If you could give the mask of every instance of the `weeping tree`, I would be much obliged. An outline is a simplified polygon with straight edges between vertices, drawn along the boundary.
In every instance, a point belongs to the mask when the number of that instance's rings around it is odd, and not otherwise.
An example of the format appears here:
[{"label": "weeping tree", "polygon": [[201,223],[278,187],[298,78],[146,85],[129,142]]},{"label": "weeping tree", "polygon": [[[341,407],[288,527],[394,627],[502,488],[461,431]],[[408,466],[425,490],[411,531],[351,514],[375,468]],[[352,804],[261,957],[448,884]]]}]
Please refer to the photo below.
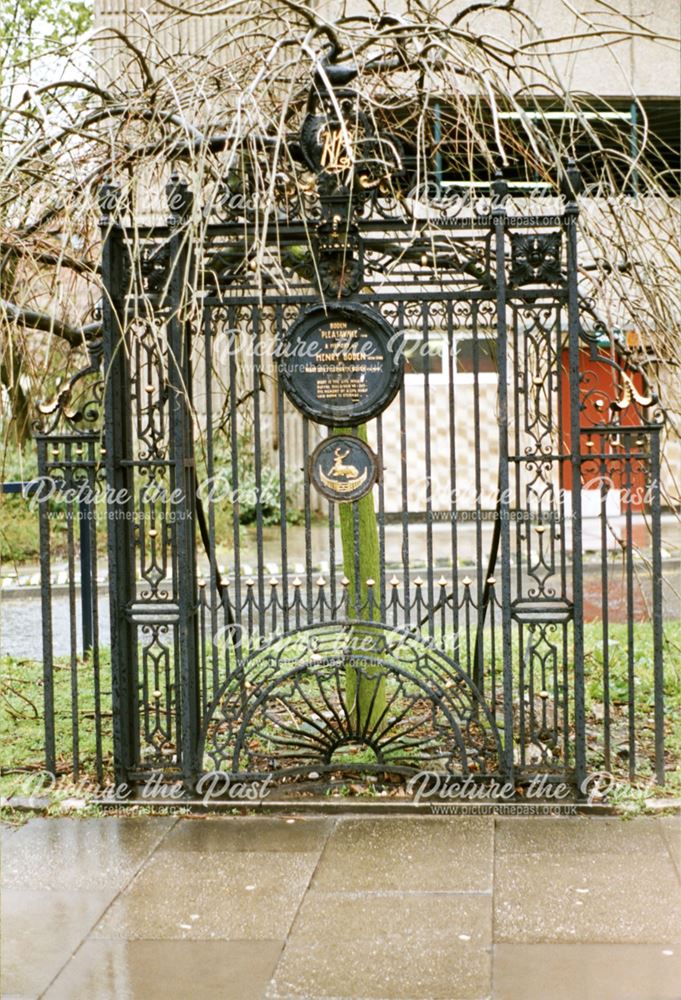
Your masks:
[{"label": "weeping tree", "polygon": [[[196,277],[197,293],[206,288],[211,267],[241,269],[283,290],[302,277],[324,292],[312,241],[285,250],[275,262],[267,238],[292,208],[313,220],[320,215],[319,192],[311,165],[301,153],[300,138],[312,94],[333,106],[339,86],[351,86],[361,107],[363,135],[390,137],[375,153],[377,166],[366,196],[374,211],[398,212],[416,227],[426,218],[465,215],[498,170],[513,180],[535,185],[510,191],[509,211],[532,212],[531,189],[546,196],[570,157],[585,173],[589,208],[580,218],[582,292],[604,328],[628,330],[627,351],[657,358],[662,382],[680,359],[677,217],[664,140],[651,133],[644,105],[632,97],[633,130],[612,128],[612,108],[597,95],[572,91],[564,76],[571,57],[618,60],[621,43],[644,44],[663,55],[676,43],[641,16],[619,14],[606,0],[595,0],[583,14],[565,0],[561,23],[571,27],[557,34],[535,20],[520,2],[405,2],[398,13],[369,1],[361,14],[340,4],[328,8],[292,0],[195,0],[183,5],[159,0],[152,12],[141,6],[121,20],[100,16],[91,28],[84,17],[65,32],[44,33],[44,12],[23,33],[43,32],[39,54],[19,43],[4,48],[0,116],[1,368],[4,442],[29,440],[29,401],[53,393],[61,372],[78,364],[99,336],[101,217],[96,195],[107,177],[115,178],[131,218],[145,224],[162,221],[167,211],[162,194],[171,169],[186,177],[194,194],[193,236],[199,240],[212,210],[224,208],[248,225],[251,242],[247,260],[217,261]],[[355,529],[350,505],[341,506],[340,521],[350,610],[379,605],[378,539],[372,496],[359,501],[359,567],[355,558]],[[454,231],[438,231],[430,253],[438,268],[477,271],[478,261],[464,259]],[[385,274],[409,261],[409,248],[394,246],[386,235],[381,247]],[[452,197],[451,178],[475,198]],[[671,410],[667,432],[678,438],[678,415]],[[352,136],[344,139],[352,172]],[[367,710],[366,694],[358,689],[356,702]],[[381,705],[371,681],[368,701]]]}]

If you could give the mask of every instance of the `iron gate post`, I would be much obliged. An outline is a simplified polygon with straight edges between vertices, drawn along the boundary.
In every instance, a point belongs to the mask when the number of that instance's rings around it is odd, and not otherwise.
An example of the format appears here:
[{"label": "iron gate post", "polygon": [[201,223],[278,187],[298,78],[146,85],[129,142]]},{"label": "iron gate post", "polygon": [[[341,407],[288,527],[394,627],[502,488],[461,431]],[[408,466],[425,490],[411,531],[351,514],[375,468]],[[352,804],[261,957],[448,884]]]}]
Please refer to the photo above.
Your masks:
[{"label": "iron gate post", "polygon": [[575,779],[579,795],[586,779],[586,753],[584,675],[584,637],[582,531],[581,458],[580,419],[581,405],[580,382],[580,332],[579,297],[577,280],[578,270],[577,226],[579,214],[577,198],[582,188],[581,175],[573,161],[568,161],[560,191],[566,200],[562,220],[565,231],[567,251],[567,297],[570,417],[570,460],[572,472],[571,494],[572,542],[574,714],[575,738]]},{"label": "iron gate post", "polygon": [[502,601],[502,667],[503,671],[504,721],[503,773],[507,781],[513,781],[514,762],[513,703],[512,607],[511,580],[510,499],[509,460],[508,360],[507,351],[505,230],[506,226],[506,202],[507,186],[500,173],[492,184],[492,210],[495,244],[496,276],[496,306],[498,373],[499,489],[497,515],[500,519]]},{"label": "iron gate post", "polygon": [[102,275],[104,290],[102,309],[105,388],[105,463],[107,487],[107,536],[108,542],[112,696],[115,778],[117,783],[128,783],[130,772],[138,758],[139,730],[137,711],[137,654],[134,626],[129,617],[129,606],[135,595],[135,573],[133,513],[132,441],[129,359],[124,326],[125,296],[125,253],[120,225],[116,217],[120,208],[121,192],[119,187],[106,183],[100,191],[101,226],[103,234]]},{"label": "iron gate post", "polygon": [[[43,680],[45,769],[56,777],[56,751],[54,697],[54,665],[52,619],[52,598],[49,513],[45,502],[39,502],[38,506],[40,549]],[[37,456],[39,480],[47,474],[47,443],[44,437],[37,437]]]},{"label": "iron gate post", "polygon": [[650,513],[652,553],[652,603],[653,637],[654,693],[655,738],[655,765],[656,779],[659,785],[665,784],[664,726],[664,673],[663,650],[663,593],[661,525],[660,468],[660,437],[661,427],[658,425],[650,430]]},{"label": "iron gate post", "polygon": [[198,746],[200,731],[200,707],[198,643],[197,629],[198,613],[195,524],[196,520],[196,481],[192,415],[191,322],[187,315],[188,291],[192,286],[193,256],[189,226],[193,197],[186,182],[174,174],[167,186],[171,233],[170,244],[168,343],[168,369],[172,489],[175,500],[172,511],[173,569],[179,612],[177,631],[180,688],[179,693],[180,724],[177,751],[185,784],[191,788],[198,775]]}]

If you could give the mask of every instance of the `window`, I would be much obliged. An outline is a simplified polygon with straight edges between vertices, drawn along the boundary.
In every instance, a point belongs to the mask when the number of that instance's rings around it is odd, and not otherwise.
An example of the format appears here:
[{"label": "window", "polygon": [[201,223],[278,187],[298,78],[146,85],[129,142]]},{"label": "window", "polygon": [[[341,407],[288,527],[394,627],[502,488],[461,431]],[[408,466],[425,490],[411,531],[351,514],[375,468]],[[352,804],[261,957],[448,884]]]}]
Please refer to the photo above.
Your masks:
[{"label": "window", "polygon": [[483,332],[477,337],[477,358],[476,354],[476,340],[472,338],[457,338],[456,343],[456,373],[474,373],[476,369],[480,373],[497,373],[497,340]]},{"label": "window", "polygon": [[441,375],[446,370],[443,362],[447,354],[447,342],[443,334],[435,331],[430,331],[427,340],[418,332],[405,332],[405,374],[412,375],[424,375],[427,371],[428,375]]},{"label": "window", "polygon": [[[497,349],[496,330],[479,330],[478,337],[473,337],[469,332],[455,335],[453,342],[454,363],[452,367],[455,378],[465,381],[473,381],[476,373],[481,381],[495,380],[497,375]],[[447,337],[440,331],[430,331],[427,340],[418,332],[411,330],[405,333],[405,376],[422,377],[426,374],[436,382],[447,381],[449,369],[448,346]]]}]

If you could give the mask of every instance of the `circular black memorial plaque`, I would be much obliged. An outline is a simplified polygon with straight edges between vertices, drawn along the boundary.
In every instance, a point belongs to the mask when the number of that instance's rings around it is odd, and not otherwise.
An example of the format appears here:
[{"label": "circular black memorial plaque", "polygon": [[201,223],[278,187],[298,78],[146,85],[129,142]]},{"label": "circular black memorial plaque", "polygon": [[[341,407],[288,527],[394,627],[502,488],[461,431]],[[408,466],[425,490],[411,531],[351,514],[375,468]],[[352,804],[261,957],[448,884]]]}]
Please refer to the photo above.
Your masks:
[{"label": "circular black memorial plaque", "polygon": [[400,385],[404,366],[402,338],[376,310],[361,304],[345,304],[337,307],[314,306],[306,310],[294,323],[278,346],[279,371],[284,391],[298,409],[317,422],[332,426],[355,426],[373,418],[385,409],[393,399]]},{"label": "circular black memorial plaque", "polygon": [[379,460],[370,447],[357,437],[346,435],[334,435],[321,442],[310,457],[310,477],[317,490],[328,499],[338,502],[356,501],[369,492],[379,477]]}]

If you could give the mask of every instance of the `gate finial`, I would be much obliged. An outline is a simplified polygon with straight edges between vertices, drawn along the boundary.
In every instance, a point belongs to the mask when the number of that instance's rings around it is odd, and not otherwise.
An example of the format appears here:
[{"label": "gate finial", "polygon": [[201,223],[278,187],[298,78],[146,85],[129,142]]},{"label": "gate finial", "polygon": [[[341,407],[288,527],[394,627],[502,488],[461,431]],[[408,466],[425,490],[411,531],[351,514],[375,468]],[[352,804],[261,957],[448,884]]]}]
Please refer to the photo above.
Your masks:
[{"label": "gate finial", "polygon": [[505,210],[505,205],[508,194],[508,184],[503,175],[503,171],[497,167],[491,186],[493,201],[492,210]]},{"label": "gate finial", "polygon": [[113,183],[111,178],[107,176],[99,190],[98,199],[99,207],[101,215],[100,223],[103,227],[110,225],[121,204],[122,196],[120,185]]},{"label": "gate finial", "polygon": [[169,181],[166,186],[166,193],[167,201],[170,213],[169,225],[176,225],[186,220],[191,210],[193,202],[193,193],[190,188],[188,182],[181,177],[177,172],[173,172]]},{"label": "gate finial", "polygon": [[576,203],[577,198],[583,191],[584,185],[581,173],[573,159],[568,159],[566,169],[562,175],[560,185],[560,192],[567,201],[572,203]]}]

